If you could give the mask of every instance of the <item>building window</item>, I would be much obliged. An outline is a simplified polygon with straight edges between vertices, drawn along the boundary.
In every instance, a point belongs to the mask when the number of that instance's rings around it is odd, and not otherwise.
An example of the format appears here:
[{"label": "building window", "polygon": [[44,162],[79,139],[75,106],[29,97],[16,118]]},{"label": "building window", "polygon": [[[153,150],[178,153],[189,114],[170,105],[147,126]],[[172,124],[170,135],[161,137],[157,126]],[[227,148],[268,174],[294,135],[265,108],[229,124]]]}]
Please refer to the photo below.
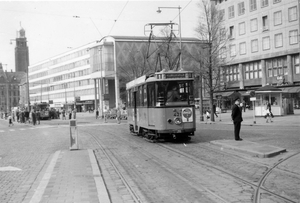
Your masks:
[{"label": "building window", "polygon": [[233,18],[234,16],[234,6],[230,6],[228,9],[228,14],[229,18]]},{"label": "building window", "polygon": [[230,45],[230,55],[231,57],[236,56],[236,46],[234,45]]},{"label": "building window", "polygon": [[275,37],[275,46],[276,48],[284,46],[283,45],[283,37],[281,32],[280,34],[276,34]]},{"label": "building window", "polygon": [[268,6],[268,0],[261,0],[261,7],[265,7]]},{"label": "building window", "polygon": [[228,82],[231,81],[238,81],[239,79],[239,74],[238,65],[232,65],[234,66],[230,66],[226,68],[226,79]]},{"label": "building window", "polygon": [[250,0],[250,11],[253,11],[257,9],[257,5],[256,0]]},{"label": "building window", "polygon": [[226,33],[225,28],[220,28],[220,40],[222,41],[226,39]]},{"label": "building window", "polygon": [[274,2],[274,4],[277,3],[281,2],[281,0],[274,0],[273,4]]},{"label": "building window", "polygon": [[240,55],[245,55],[246,53],[246,43],[244,42],[239,44]]},{"label": "building window", "polygon": [[268,30],[268,16],[263,16],[262,19],[263,30]]},{"label": "building window", "polygon": [[298,42],[298,30],[293,30],[289,32],[289,43],[292,44],[297,44]]},{"label": "building window", "polygon": [[258,39],[254,39],[256,40],[252,40],[251,43],[251,51],[252,53],[257,52],[258,52]]},{"label": "building window", "polygon": [[262,70],[260,61],[256,61],[254,62],[243,64],[243,69],[245,70],[245,74],[244,78],[247,80],[259,78],[262,78]]},{"label": "building window", "polygon": [[244,2],[240,2],[242,3],[238,3],[238,15],[243,15],[245,13],[245,9]]},{"label": "building window", "polygon": [[294,7],[289,8],[288,13],[288,15],[289,21],[293,21],[297,20],[297,7],[296,6]]},{"label": "building window", "polygon": [[259,30],[258,29],[257,19],[255,18],[256,19],[252,19],[250,22],[250,23],[251,29],[250,27],[251,31],[252,32]]},{"label": "building window", "polygon": [[233,39],[235,36],[234,30],[234,26],[230,26],[229,29],[229,33],[230,37],[229,35],[230,39]]},{"label": "building window", "polygon": [[277,57],[279,58],[268,59],[266,62],[266,67],[268,71],[268,77],[274,77],[286,75],[288,74],[287,69],[287,58],[285,57]]},{"label": "building window", "polygon": [[226,47],[222,47],[220,50],[220,58],[224,59],[225,57],[226,59]]},{"label": "building window", "polygon": [[278,11],[274,13],[274,24],[275,26],[278,25],[282,24],[282,12],[280,11]]},{"label": "building window", "polygon": [[270,37],[265,37],[262,39],[263,45],[262,43],[263,46],[263,50],[269,50],[270,48]]},{"label": "building window", "polygon": [[219,15],[220,20],[223,21],[225,16],[225,9],[221,9],[223,10],[220,10]]},{"label": "building window", "polygon": [[295,74],[300,74],[300,70],[299,59],[299,54],[295,55],[293,57],[293,63],[295,71]]},{"label": "building window", "polygon": [[245,28],[246,30],[245,26],[245,22],[241,22],[243,23],[239,23],[239,35],[241,35],[245,34]]}]

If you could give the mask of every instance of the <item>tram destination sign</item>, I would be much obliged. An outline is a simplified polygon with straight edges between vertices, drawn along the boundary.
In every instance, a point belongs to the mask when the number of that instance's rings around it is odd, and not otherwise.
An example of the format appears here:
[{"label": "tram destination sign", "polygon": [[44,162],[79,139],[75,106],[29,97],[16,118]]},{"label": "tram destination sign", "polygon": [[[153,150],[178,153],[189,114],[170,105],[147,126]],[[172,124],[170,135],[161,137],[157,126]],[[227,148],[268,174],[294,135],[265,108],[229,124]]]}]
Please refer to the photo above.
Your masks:
[{"label": "tram destination sign", "polygon": [[174,78],[185,78],[185,73],[165,73],[165,75],[167,79]]}]

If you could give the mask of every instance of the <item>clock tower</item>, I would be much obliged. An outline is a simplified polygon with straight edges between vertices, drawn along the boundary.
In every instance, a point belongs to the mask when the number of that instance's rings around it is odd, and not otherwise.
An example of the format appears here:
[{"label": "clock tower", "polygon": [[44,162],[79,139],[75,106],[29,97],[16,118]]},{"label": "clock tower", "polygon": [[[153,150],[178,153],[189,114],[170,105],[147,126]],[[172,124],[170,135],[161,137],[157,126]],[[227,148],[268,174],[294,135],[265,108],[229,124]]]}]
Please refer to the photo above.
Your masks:
[{"label": "clock tower", "polygon": [[28,71],[29,61],[29,53],[27,44],[27,40],[25,36],[25,31],[22,27],[17,33],[16,43],[15,52],[15,71],[18,72],[26,72]]}]

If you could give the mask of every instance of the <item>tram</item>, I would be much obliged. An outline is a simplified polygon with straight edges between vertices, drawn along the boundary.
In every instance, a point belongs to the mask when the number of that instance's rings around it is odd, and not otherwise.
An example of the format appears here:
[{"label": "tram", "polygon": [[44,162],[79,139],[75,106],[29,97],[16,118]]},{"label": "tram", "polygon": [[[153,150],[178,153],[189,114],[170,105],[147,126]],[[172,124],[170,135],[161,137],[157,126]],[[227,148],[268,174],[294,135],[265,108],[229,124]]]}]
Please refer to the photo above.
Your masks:
[{"label": "tram", "polygon": [[129,128],[130,132],[144,137],[149,140],[168,139],[174,139],[191,140],[190,136],[193,136],[196,129],[195,118],[195,109],[193,91],[193,85],[194,77],[192,71],[177,71],[171,70],[167,71],[163,70],[148,76],[145,75],[126,84],[128,104],[127,109]]}]

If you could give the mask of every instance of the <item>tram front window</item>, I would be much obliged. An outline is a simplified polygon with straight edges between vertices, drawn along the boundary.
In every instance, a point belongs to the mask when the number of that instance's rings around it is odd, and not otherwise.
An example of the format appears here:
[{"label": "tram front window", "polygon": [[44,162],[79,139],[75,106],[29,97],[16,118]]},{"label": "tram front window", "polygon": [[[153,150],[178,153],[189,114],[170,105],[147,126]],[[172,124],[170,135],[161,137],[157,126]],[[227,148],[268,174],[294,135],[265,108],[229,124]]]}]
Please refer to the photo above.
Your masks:
[{"label": "tram front window", "polygon": [[169,82],[161,82],[157,83],[157,99],[159,106],[164,105],[168,106],[185,105],[189,105],[191,101],[190,100],[192,94],[193,96],[192,87],[192,82],[190,81],[173,81]]}]

